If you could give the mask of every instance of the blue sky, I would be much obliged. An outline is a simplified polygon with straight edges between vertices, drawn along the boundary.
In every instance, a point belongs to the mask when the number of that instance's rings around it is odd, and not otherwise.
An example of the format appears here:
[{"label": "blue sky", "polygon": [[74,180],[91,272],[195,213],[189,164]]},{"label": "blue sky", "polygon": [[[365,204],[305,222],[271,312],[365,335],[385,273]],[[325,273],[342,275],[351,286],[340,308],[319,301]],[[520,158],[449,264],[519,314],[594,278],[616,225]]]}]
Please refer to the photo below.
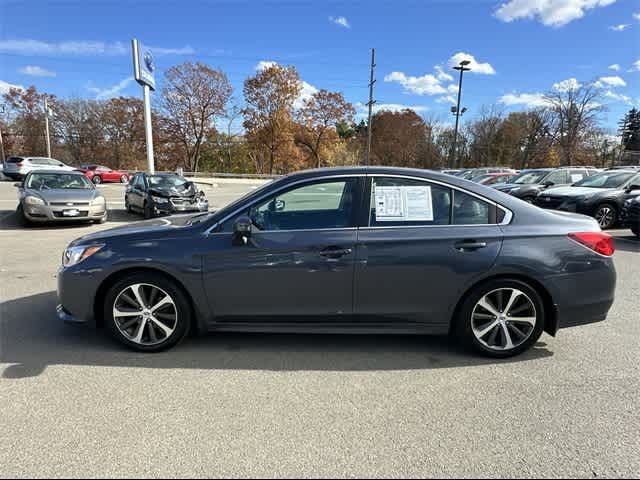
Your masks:
[{"label": "blue sky", "polygon": [[482,105],[501,104],[506,111],[523,109],[539,104],[541,95],[571,78],[584,83],[600,80],[607,109],[602,122],[612,130],[625,111],[640,103],[640,2],[633,0],[512,0],[312,1],[121,1],[16,1],[0,0],[0,92],[9,85],[30,86],[61,96],[101,98],[117,95],[142,95],[139,87],[131,80],[130,39],[134,36],[153,48],[160,73],[169,66],[189,60],[206,62],[225,71],[233,84],[238,102],[242,103],[242,83],[264,60],[296,65],[305,83],[306,94],[320,88],[340,91],[363,112],[367,98],[368,66],[371,46],[377,48],[377,73],[376,100],[387,108],[414,107],[422,114],[449,122],[451,101],[457,93],[451,63],[467,56],[474,57],[473,72],[465,77],[462,103],[470,109],[465,120],[477,114]]}]

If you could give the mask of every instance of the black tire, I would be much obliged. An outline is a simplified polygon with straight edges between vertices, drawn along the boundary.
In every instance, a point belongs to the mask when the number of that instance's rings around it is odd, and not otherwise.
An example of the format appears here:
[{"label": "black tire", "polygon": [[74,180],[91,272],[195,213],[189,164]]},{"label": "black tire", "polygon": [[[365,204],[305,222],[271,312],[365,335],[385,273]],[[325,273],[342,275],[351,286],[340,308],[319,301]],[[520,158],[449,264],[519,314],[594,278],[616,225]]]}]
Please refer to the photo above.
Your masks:
[{"label": "black tire", "polygon": [[151,219],[155,216],[154,215],[153,209],[148,201],[145,201],[144,206],[144,211],[143,209],[145,219]]},{"label": "black tire", "polygon": [[133,213],[133,210],[128,200],[128,198],[125,194],[125,208],[128,213]]},{"label": "black tire", "polygon": [[99,220],[94,223],[101,224],[105,224],[108,220],[108,213],[107,213]]},{"label": "black tire", "polygon": [[[509,358],[520,354],[528,350],[538,341],[544,330],[546,314],[543,300],[538,292],[528,284],[518,280],[502,279],[497,279],[480,284],[467,293],[458,311],[457,318],[454,319],[454,333],[463,346],[483,355],[494,358]],[[473,314],[477,304],[486,295],[501,289],[516,289],[524,293],[531,301],[535,307],[536,321],[527,338],[524,342],[510,349],[498,350],[494,348],[490,348],[481,342],[474,333],[472,323]],[[509,327],[497,326],[498,330]]]},{"label": "black tire", "polygon": [[22,205],[23,204],[19,204],[18,208],[17,206],[16,214],[18,217],[19,224],[23,227],[28,228],[34,225],[33,224],[26,216]]},{"label": "black tire", "polygon": [[[600,225],[601,229],[605,230],[613,228],[616,224],[618,220],[618,210],[616,206],[612,204],[608,203],[603,203],[597,207],[595,211],[594,216]],[[608,209],[611,213],[612,212],[611,216],[605,215],[605,214]]]},{"label": "black tire", "polygon": [[535,200],[535,197],[533,196],[526,196],[528,197],[523,197],[522,200],[530,204],[534,204]]},{"label": "black tire", "polygon": [[639,237],[640,237],[640,228],[631,228],[632,233],[636,236]]},{"label": "black tire", "polygon": [[[113,337],[119,342],[132,350],[148,353],[154,353],[164,351],[173,347],[183,340],[189,332],[191,323],[191,306],[184,292],[171,280],[160,274],[151,272],[145,273],[135,273],[120,280],[110,287],[105,297],[104,312],[105,325]],[[120,293],[135,284],[144,284],[159,288],[172,297],[177,313],[176,322],[173,333],[160,343],[153,345],[143,345],[132,341],[124,335],[116,324],[113,313],[114,304]]]},{"label": "black tire", "polygon": [[102,181],[101,177],[96,175],[97,176],[94,176],[92,180],[95,185],[98,185],[102,183]]},{"label": "black tire", "polygon": [[120,178],[120,182],[123,184],[129,183],[129,177],[126,175],[122,175]]}]

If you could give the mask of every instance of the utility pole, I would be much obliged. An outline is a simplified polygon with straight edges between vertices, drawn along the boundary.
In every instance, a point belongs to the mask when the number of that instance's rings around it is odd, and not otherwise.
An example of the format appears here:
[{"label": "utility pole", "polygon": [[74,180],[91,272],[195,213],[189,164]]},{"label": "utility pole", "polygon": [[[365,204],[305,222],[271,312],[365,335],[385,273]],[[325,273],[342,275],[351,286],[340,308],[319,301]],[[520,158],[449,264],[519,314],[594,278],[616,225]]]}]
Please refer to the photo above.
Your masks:
[{"label": "utility pole", "polygon": [[456,117],[456,119],[450,164],[450,168],[456,168],[458,162],[456,157],[457,141],[459,125],[460,116],[467,110],[461,111],[460,107],[461,101],[462,89],[463,75],[465,71],[469,71],[471,70],[468,66],[471,62],[468,60],[464,60],[457,66],[453,68],[460,71],[458,95],[457,98],[457,107],[454,109],[452,109]]},{"label": "utility pole", "polygon": [[374,77],[376,64],[375,63],[375,49],[371,49],[371,64],[370,75],[369,92],[368,113],[367,135],[368,135],[366,148],[365,161],[365,165],[368,166],[370,161],[371,146],[372,136],[372,114],[373,106],[376,102],[373,97],[374,93],[374,85],[376,81]]},{"label": "utility pole", "polygon": [[47,146],[47,158],[51,158],[50,134],[49,131],[49,110],[47,98],[45,95],[44,102],[45,124],[46,148]]},{"label": "utility pole", "polygon": [[[5,159],[5,155],[3,139],[2,134],[2,127],[3,123],[0,122],[0,160],[4,165]],[[0,113],[4,114],[5,112],[5,107],[3,103],[1,106],[0,104]]]}]

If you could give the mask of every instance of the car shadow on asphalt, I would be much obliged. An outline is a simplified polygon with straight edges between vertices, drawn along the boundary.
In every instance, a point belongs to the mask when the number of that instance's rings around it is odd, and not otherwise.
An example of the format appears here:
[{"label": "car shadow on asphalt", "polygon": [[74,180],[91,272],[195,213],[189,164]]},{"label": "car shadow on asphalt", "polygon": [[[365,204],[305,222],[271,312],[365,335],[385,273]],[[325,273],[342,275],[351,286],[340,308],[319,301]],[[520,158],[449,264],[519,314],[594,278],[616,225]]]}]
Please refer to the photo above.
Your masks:
[{"label": "car shadow on asphalt", "polygon": [[[33,223],[26,227],[22,224],[21,220],[15,210],[0,210],[0,230],[53,230],[76,229],[85,228],[93,223],[86,221],[67,221],[63,223],[50,222],[44,223]],[[123,209],[109,209],[108,221],[104,226],[109,228],[109,224],[118,223],[132,223],[143,220],[143,216],[130,213]]]},{"label": "car shadow on asphalt", "polygon": [[111,339],[105,331],[60,323],[55,314],[56,296],[54,291],[3,302],[0,306],[0,362],[8,364],[1,375],[5,379],[18,379],[39,376],[48,366],[62,365],[178,369],[296,371],[382,371],[473,367],[535,360],[553,356],[544,342],[539,342],[533,349],[518,357],[506,360],[493,360],[478,356],[461,349],[446,337],[396,335],[327,335],[219,333],[188,339],[170,351],[157,354],[141,354],[127,350]]}]

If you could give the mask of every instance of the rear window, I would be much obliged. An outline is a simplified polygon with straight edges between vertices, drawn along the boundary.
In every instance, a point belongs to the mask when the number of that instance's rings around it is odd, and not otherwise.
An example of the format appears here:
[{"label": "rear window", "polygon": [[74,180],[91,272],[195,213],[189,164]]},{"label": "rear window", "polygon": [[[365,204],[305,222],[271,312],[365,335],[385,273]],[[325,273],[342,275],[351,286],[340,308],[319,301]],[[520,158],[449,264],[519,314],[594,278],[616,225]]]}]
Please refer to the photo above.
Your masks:
[{"label": "rear window", "polygon": [[12,157],[7,160],[7,163],[21,163],[24,159],[20,157]]}]

